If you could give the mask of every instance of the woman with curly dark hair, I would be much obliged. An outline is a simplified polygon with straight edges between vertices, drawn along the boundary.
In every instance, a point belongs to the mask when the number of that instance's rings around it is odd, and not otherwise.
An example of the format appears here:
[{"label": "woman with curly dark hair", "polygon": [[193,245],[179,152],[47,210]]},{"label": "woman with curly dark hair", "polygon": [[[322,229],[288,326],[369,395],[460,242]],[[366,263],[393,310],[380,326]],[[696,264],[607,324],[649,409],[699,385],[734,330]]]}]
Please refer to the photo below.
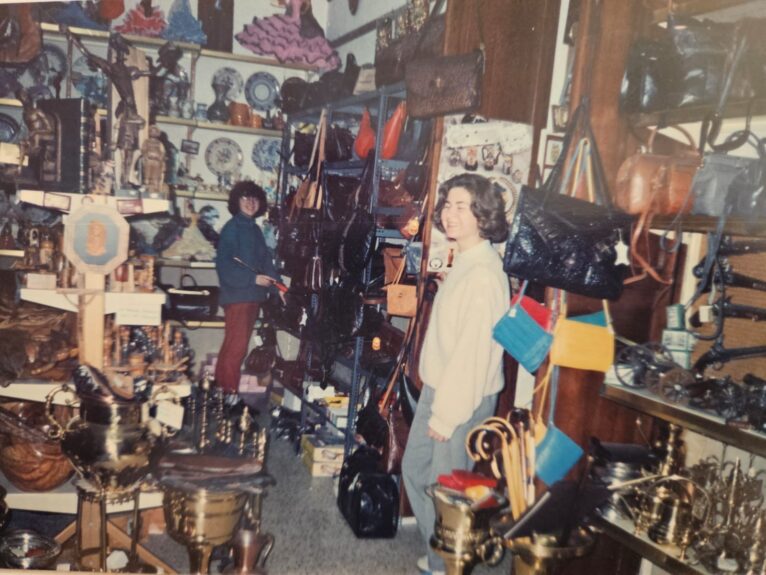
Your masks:
[{"label": "woman with curly dark hair", "polygon": [[261,303],[267,299],[269,292],[278,293],[274,285],[279,278],[271,252],[267,246],[262,232],[255,219],[267,211],[266,194],[261,187],[250,181],[243,181],[234,185],[229,195],[228,208],[233,217],[222,228],[218,242],[215,262],[220,285],[219,303],[224,309],[225,321],[224,340],[220,349],[216,366],[216,381],[226,394],[238,392],[241,365],[246,353],[255,322],[258,316]]},{"label": "woman with curly dark hair", "polygon": [[433,532],[435,515],[433,506],[424,489],[438,480],[439,474],[449,474],[454,469],[470,469],[472,464],[465,450],[465,439],[470,429],[494,413],[497,397],[504,384],[502,365],[503,348],[492,338],[493,325],[507,312],[510,299],[508,279],[502,268],[502,259],[490,243],[502,241],[507,235],[504,200],[491,181],[479,175],[466,173],[451,178],[440,187],[434,218],[434,225],[456,243],[456,253],[452,267],[440,286],[434,302],[420,357],[419,372],[424,384],[411,428],[402,465],[403,478],[411,505],[428,553],[417,562],[422,572],[444,573],[444,561],[427,544]]}]

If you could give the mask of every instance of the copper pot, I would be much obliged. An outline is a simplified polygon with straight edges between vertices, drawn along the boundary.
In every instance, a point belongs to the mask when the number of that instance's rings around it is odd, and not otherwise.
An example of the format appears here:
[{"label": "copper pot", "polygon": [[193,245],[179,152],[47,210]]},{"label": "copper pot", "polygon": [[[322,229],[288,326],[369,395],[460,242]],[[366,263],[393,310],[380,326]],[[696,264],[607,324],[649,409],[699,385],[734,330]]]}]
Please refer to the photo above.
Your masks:
[{"label": "copper pot", "polygon": [[250,106],[245,103],[231,101],[228,106],[229,112],[229,123],[233,125],[251,127],[251,118],[252,112]]}]

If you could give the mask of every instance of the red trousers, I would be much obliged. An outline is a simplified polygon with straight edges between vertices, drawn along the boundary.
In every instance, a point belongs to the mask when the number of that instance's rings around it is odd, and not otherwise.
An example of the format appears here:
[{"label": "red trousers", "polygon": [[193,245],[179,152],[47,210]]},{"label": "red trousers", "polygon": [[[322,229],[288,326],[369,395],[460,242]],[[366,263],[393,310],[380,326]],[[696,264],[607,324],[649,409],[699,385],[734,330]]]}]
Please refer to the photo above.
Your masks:
[{"label": "red trousers", "polygon": [[215,377],[218,384],[226,393],[233,393],[238,392],[241,366],[247,352],[254,325],[259,313],[260,304],[255,302],[224,304],[224,339],[217,358]]}]

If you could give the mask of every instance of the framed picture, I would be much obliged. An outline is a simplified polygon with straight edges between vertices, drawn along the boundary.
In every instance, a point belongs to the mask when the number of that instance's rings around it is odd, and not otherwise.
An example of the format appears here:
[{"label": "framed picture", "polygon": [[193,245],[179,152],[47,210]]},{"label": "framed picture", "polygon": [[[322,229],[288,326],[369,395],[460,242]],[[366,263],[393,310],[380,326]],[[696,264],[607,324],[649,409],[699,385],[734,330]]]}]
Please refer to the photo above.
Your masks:
[{"label": "framed picture", "polygon": [[187,139],[183,139],[181,143],[181,152],[192,155],[198,155],[200,146],[199,142]]},{"label": "framed picture", "polygon": [[545,148],[543,167],[543,171],[545,174],[546,169],[555,165],[562,151],[563,143],[563,137],[556,135],[548,135],[546,139]]}]

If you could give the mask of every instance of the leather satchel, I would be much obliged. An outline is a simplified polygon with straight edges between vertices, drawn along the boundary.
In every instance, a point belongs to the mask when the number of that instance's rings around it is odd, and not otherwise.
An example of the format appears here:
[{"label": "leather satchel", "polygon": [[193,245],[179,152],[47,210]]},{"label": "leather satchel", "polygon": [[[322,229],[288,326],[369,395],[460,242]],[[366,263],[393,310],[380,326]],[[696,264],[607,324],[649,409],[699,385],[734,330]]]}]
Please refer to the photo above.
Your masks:
[{"label": "leather satchel", "polygon": [[484,53],[481,48],[465,54],[417,58],[408,64],[405,76],[405,81],[407,92],[407,106],[409,115],[414,118],[428,118],[448,114],[475,111],[481,105],[481,91],[484,69]]},{"label": "leather satchel", "polygon": [[[600,161],[588,119],[588,105],[585,101],[576,111],[564,140],[560,157],[542,188],[538,190],[523,186],[511,226],[504,256],[504,270],[510,275],[585,296],[604,299],[618,299],[623,290],[623,279],[628,267],[618,264],[617,245],[629,238],[633,217],[611,206]],[[561,184],[560,176],[564,160],[568,155],[573,135],[577,133],[582,123],[586,137],[581,142],[569,165],[570,172],[576,160],[586,161],[587,188],[594,201],[597,193],[602,205],[560,193],[562,189],[567,190],[569,173]],[[574,178],[573,192],[579,184],[579,167]]]},{"label": "leather satchel", "polygon": [[425,25],[418,31],[394,40],[387,47],[376,49],[375,58],[375,82],[378,87],[400,82],[404,79],[406,67],[415,56],[416,51],[423,56],[436,56],[441,54],[445,29],[445,18],[442,14],[429,19],[429,24]]},{"label": "leather satchel", "polygon": [[645,150],[639,151],[627,158],[619,168],[616,181],[615,202],[618,207],[630,214],[640,214],[650,210],[653,214],[668,215],[685,214],[691,211],[692,203],[689,199],[692,181],[701,161],[691,136],[686,130],[678,126],[672,126],[686,137],[690,148],[679,154],[667,155],[653,152],[653,145],[657,131],[656,126],[652,131]]},{"label": "leather satchel", "polygon": [[164,308],[164,318],[169,319],[176,319],[182,321],[205,321],[216,317],[218,308],[218,297],[220,289],[218,286],[199,286],[193,276],[184,273],[181,278],[179,287],[169,286],[160,286],[167,295],[167,301]]}]

